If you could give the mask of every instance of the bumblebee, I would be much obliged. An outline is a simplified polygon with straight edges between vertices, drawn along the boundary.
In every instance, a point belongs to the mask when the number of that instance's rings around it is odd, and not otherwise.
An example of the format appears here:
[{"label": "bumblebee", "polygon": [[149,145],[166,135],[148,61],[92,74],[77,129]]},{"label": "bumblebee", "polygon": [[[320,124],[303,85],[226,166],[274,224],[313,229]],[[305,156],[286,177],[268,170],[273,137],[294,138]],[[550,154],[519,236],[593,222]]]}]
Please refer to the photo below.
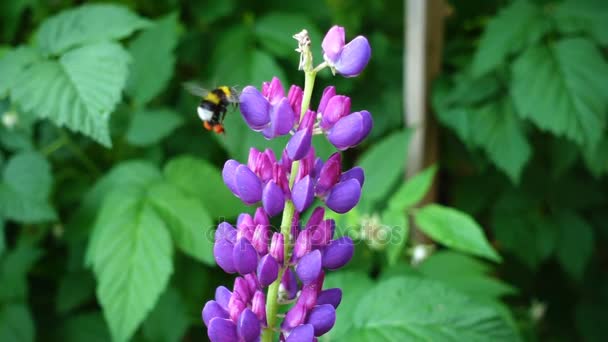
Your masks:
[{"label": "bumblebee", "polygon": [[185,83],[184,86],[189,92],[201,98],[201,100],[197,108],[197,114],[202,121],[205,129],[211,131],[221,134],[225,132],[223,123],[229,104],[238,105],[238,94],[235,88],[225,86],[221,86],[212,90],[206,90],[193,83]]}]

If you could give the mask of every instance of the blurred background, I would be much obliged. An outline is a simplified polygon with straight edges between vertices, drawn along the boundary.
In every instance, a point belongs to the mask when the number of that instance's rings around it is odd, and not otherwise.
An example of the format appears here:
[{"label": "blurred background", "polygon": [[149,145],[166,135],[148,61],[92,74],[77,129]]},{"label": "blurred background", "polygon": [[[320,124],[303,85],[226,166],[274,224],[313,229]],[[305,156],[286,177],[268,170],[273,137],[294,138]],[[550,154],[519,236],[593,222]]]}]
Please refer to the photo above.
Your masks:
[{"label": "blurred background", "polygon": [[[224,187],[219,170],[229,157],[245,163],[250,147],[281,149],[286,139],[267,141],[246,127],[237,109],[228,113],[223,137],[204,131],[195,111],[199,99],[183,90],[182,82],[196,80],[206,87],[260,85],[277,75],[285,85],[304,84],[292,35],[306,27],[312,38],[316,64],[322,61],[320,43],[325,32],[335,23],[346,28],[347,41],[358,35],[367,36],[373,49],[371,62],[359,78],[334,77],[327,69],[318,75],[312,102],[315,107],[325,86],[335,85],[339,93],[351,96],[353,110],[368,109],[375,119],[370,139],[344,155],[344,166],[360,165],[367,171],[364,192],[358,209],[336,219],[340,228],[358,240],[355,258],[346,269],[328,276],[326,283],[343,288],[344,297],[335,328],[321,341],[384,340],[448,340],[603,341],[608,333],[608,207],[606,175],[608,168],[608,62],[608,3],[602,0],[468,1],[390,1],[316,0],[287,2],[143,0],[100,2],[61,0],[5,0],[0,3],[0,263],[0,341],[107,341],[125,338],[134,341],[203,341],[208,338],[199,313],[218,285],[230,286],[233,278],[214,265],[211,249],[214,224],[248,210]],[[484,260],[416,231],[410,221],[417,209],[401,207],[397,218],[391,205],[406,178],[434,165],[438,171],[423,203],[437,202],[455,209],[481,228],[502,259]],[[154,210],[156,219],[145,224],[183,228],[183,239],[143,255],[120,254],[137,247],[133,241],[116,250],[112,238],[99,233],[102,226],[139,227],[142,207]],[[441,325],[461,316],[470,317],[471,335],[441,334]],[[376,308],[399,323],[391,325],[387,317],[374,328],[360,316],[376,301]],[[407,312],[382,296],[386,283],[402,292]],[[395,281],[409,277],[434,282],[428,291]],[[426,317],[423,307],[449,303],[442,317]],[[325,159],[334,149],[323,139],[316,139],[315,150]],[[146,231],[118,229],[115,239],[135,239]],[[382,239],[400,226],[398,241]],[[129,305],[119,308],[132,293],[141,294]],[[407,12],[412,7],[422,11],[417,16]],[[205,240],[197,229],[205,226]],[[148,186],[161,181],[165,188]],[[442,294],[454,296],[442,303]]]}]

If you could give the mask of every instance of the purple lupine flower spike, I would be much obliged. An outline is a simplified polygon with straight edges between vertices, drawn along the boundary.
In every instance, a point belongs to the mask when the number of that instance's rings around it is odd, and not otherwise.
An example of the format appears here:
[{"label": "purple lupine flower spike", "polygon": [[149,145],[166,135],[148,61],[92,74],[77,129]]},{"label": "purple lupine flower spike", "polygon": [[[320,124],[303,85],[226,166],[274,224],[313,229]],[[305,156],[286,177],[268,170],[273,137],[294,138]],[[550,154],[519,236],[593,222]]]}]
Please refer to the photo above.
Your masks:
[{"label": "purple lupine flower spike", "polygon": [[371,55],[371,48],[367,39],[360,35],[345,45],[345,35],[344,28],[338,26],[334,26],[329,30],[324,39],[322,46],[325,60],[333,70],[346,77],[353,77],[359,75],[369,62]]}]

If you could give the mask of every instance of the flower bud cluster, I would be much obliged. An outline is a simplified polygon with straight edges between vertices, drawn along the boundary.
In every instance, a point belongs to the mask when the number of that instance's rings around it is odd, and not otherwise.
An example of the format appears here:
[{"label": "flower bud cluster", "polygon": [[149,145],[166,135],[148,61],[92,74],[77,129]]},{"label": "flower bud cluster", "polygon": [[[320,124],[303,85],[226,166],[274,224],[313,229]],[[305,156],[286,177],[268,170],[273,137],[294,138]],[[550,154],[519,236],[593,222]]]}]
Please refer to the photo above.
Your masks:
[{"label": "flower bud cluster", "polygon": [[[354,246],[351,237],[335,237],[335,220],[326,218],[324,206],[314,208],[307,222],[302,222],[300,215],[311,207],[316,197],[329,209],[338,213],[346,213],[359,202],[365,177],[363,169],[356,167],[343,171],[340,152],[335,152],[326,161],[316,156],[312,143],[313,136],[323,134],[340,151],[356,146],[368,136],[373,126],[371,115],[367,110],[351,112],[351,98],[337,93],[333,85],[324,90],[316,111],[309,109],[311,90],[292,85],[286,93],[280,80],[276,77],[262,85],[261,91],[252,86],[245,86],[239,100],[244,120],[252,130],[260,132],[268,139],[290,134],[290,138],[279,159],[270,148],[263,151],[251,148],[246,165],[231,159],[226,162],[222,171],[223,180],[232,193],[248,205],[259,205],[253,214],[240,214],[235,225],[222,221],[216,229],[213,253],[218,266],[228,273],[237,275],[232,291],[223,286],[217,288],[214,299],[207,302],[201,313],[211,341],[238,342],[271,341],[275,331],[280,332],[280,340],[290,342],[309,342],[326,333],[335,325],[336,311],[342,299],[342,292],[339,288],[323,289],[326,271],[339,269],[350,261],[354,253]],[[317,71],[328,66],[336,73],[349,77],[359,75],[368,62],[372,52],[366,39],[360,36],[345,45],[344,28],[334,26],[327,34],[322,44],[325,62],[313,70],[310,41],[305,30],[295,36],[301,56],[300,65],[307,74],[307,88]],[[276,324],[278,304],[291,304],[280,324]],[[272,228],[270,218],[283,212],[283,219],[280,230]]]}]

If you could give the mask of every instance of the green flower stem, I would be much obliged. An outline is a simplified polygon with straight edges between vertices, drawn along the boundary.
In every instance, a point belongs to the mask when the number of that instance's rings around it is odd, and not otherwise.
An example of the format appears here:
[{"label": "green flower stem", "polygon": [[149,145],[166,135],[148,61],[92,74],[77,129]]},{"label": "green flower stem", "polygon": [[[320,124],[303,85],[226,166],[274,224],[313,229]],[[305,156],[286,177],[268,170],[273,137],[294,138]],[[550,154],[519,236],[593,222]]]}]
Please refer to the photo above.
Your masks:
[{"label": "green flower stem", "polygon": [[[281,223],[281,232],[285,238],[284,253],[284,263],[280,269],[277,279],[271,284],[268,290],[266,301],[267,328],[263,329],[262,342],[272,342],[277,323],[278,303],[278,292],[282,277],[287,267],[291,254],[291,248],[293,244],[291,233],[292,222],[295,212],[295,208],[292,201],[288,200],[285,205]],[[300,117],[300,121],[309,108],[311,98],[317,71],[315,70],[305,71],[305,83]],[[292,165],[289,183],[291,189],[295,182],[295,178],[298,173],[300,162],[295,160]]]}]

